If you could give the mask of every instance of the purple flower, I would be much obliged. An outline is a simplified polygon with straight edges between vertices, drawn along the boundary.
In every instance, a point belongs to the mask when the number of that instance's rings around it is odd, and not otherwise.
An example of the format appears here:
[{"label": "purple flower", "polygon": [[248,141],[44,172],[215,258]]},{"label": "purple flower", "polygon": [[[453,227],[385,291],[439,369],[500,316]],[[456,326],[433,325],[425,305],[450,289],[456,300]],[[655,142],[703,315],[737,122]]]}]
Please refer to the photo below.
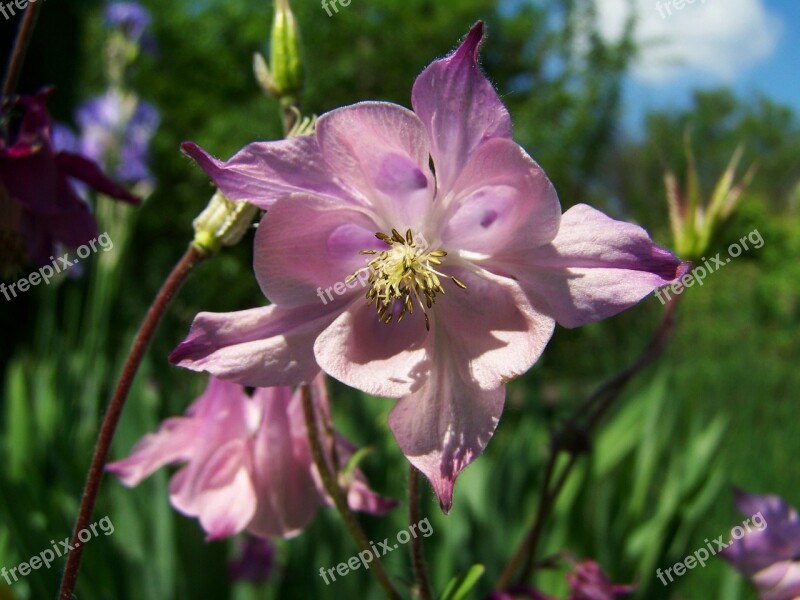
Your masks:
[{"label": "purple flower", "polygon": [[[292,393],[291,387],[259,388],[250,398],[242,386],[211,377],[205,393],[188,408],[186,416],[166,420],[156,434],[149,434],[139,441],[128,458],[109,464],[107,470],[117,475],[126,486],[134,486],[162,466],[180,463],[185,465],[172,478],[170,484],[170,502],[180,513],[198,518],[209,539],[228,537],[245,530],[258,537],[292,537],[310,522],[320,505],[332,505],[320,482],[312,461],[299,392]],[[362,473],[356,469],[349,484],[348,501],[352,509],[382,515],[395,506],[395,501],[380,497],[370,490]],[[329,402],[321,376],[314,384],[317,413],[327,414]],[[343,467],[352,455],[354,448],[346,439],[337,436],[337,455]]]},{"label": "purple flower", "polygon": [[767,495],[751,495],[735,489],[736,505],[740,512],[748,517],[745,527],[738,526],[732,530],[733,542],[720,553],[733,567],[753,582],[759,593],[760,600],[794,600],[800,596],[800,520],[796,511],[777,496]]},{"label": "purple flower", "polygon": [[140,200],[104,175],[96,163],[77,153],[56,149],[52,139],[52,124],[45,105],[52,90],[47,89],[32,96],[22,96],[17,104],[24,112],[19,129],[10,141],[0,138],[0,209],[4,226],[16,236],[28,259],[37,264],[48,263],[57,242],[74,247],[84,244],[97,235],[96,224],[89,207],[80,197],[71,183],[72,178],[83,182],[100,193],[135,204]]},{"label": "purple flower", "polygon": [[229,574],[232,581],[246,581],[258,584],[267,583],[275,569],[275,560],[276,548],[269,539],[246,536],[237,542],[237,556],[229,562]]},{"label": "purple flower", "polygon": [[130,41],[139,43],[151,23],[151,16],[148,10],[140,4],[136,2],[114,2],[107,7],[105,14],[105,18],[106,24],[110,27],[120,29],[122,32]]},{"label": "purple flower", "polygon": [[[567,600],[614,600],[619,597],[632,593],[634,590],[633,586],[612,584],[597,563],[591,560],[585,560],[574,565],[574,570],[566,575],[571,592]],[[527,598],[534,600],[556,600],[527,585],[523,584],[513,586],[502,592],[494,591],[485,600],[513,600]]]},{"label": "purple flower", "polygon": [[127,96],[116,90],[110,89],[103,95],[88,101],[79,107],[76,118],[81,129],[80,146],[83,154],[107,166],[113,166],[113,174],[119,180],[131,183],[142,181],[152,183],[152,176],[148,167],[150,141],[160,122],[158,110],[153,106],[132,96]]},{"label": "purple flower", "polygon": [[611,600],[634,592],[633,586],[612,584],[596,562],[589,560],[584,560],[576,565],[573,572],[567,575],[567,580],[572,592],[568,600]]},{"label": "purple flower", "polygon": [[458,473],[484,450],[502,413],[506,382],[524,373],[538,359],[558,322],[570,328],[614,315],[683,274],[685,266],[669,252],[653,244],[643,228],[613,220],[587,205],[577,205],[562,215],[556,193],[543,171],[511,137],[511,117],[475,61],[484,30],[478,22],[455,53],[428,66],[418,78],[411,94],[414,112],[387,102],[364,102],[329,112],[318,119],[315,136],[251,144],[223,163],[190,142],[183,146],[231,200],[246,200],[269,211],[259,226],[255,246],[255,274],[271,306],[230,314],[199,313],[188,336],[170,358],[179,365],[251,385],[290,385],[313,378],[320,369],[349,385],[374,395],[400,398],[388,420],[403,453],[430,479],[445,513],[451,507],[453,486]]}]

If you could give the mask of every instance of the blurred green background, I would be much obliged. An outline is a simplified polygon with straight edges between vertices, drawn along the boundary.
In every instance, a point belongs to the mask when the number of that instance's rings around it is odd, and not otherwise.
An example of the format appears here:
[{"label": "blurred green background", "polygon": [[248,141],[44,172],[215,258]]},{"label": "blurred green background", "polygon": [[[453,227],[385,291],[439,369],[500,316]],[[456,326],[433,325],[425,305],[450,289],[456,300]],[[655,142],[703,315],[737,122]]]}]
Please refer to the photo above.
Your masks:
[{"label": "blurred green background", "polygon": [[[738,96],[725,88],[697,91],[690,107],[649,114],[639,135],[626,135],[621,128],[621,89],[638,47],[628,34],[612,45],[599,35],[593,3],[580,0],[516,3],[499,0],[355,0],[332,19],[314,2],[295,3],[306,46],[307,83],[303,111],[316,114],[363,99],[382,99],[408,105],[414,77],[434,58],[449,52],[477,18],[486,20],[488,33],[481,61],[512,113],[516,138],[553,178],[564,209],[581,201],[646,227],[661,245],[671,246],[661,169],[684,169],[682,133],[690,125],[706,195],[740,142],[745,142],[744,166],[758,160],[760,169],[738,212],[713,243],[712,255],[757,227],[765,242],[683,294],[677,336],[661,362],[638,376],[597,436],[593,454],[580,462],[548,525],[542,551],[596,559],[615,581],[638,583],[637,599],[747,599],[756,597],[720,559],[664,588],[654,575],[742,521],[732,505],[730,486],[779,495],[800,506],[800,436],[796,435],[800,306],[800,127],[791,109],[758,95]],[[100,231],[110,232],[115,251],[97,254],[82,277],[35,289],[10,303],[0,299],[0,461],[0,566],[12,567],[70,534],[100,417],[145,309],[191,237],[191,222],[213,193],[206,176],[178,150],[189,139],[225,158],[250,141],[281,137],[278,104],[258,90],[251,71],[252,52],[266,49],[272,7],[270,2],[148,1],[158,53],[139,59],[129,85],[159,109],[162,121],[151,148],[157,188],[142,208],[130,210],[98,200]],[[475,562],[488,567],[473,597],[487,593],[531,520],[551,429],[596,386],[636,358],[659,319],[661,303],[649,298],[615,319],[571,331],[559,328],[544,356],[530,372],[510,386],[506,410],[487,452],[459,477],[452,514],[444,518],[426,484],[423,507],[435,531],[424,543],[436,591]],[[380,591],[362,569],[326,587],[317,573],[357,553],[334,512],[324,511],[297,539],[278,543],[278,566],[270,583],[262,587],[228,581],[226,564],[234,544],[204,542],[200,526],[169,508],[165,470],[132,491],[107,478],[93,520],[109,515],[115,534],[94,539],[86,550],[77,596],[86,599],[380,598]],[[249,238],[201,267],[184,287],[163,322],[134,387],[115,442],[113,458],[120,458],[163,418],[181,413],[205,385],[205,377],[169,366],[166,358],[199,310],[236,310],[264,304],[251,270]],[[25,93],[52,82],[59,88],[50,107],[56,119],[70,124],[76,104],[104,91],[102,2],[49,2],[44,6],[20,86]],[[336,425],[356,443],[376,448],[363,465],[375,488],[404,502],[389,518],[362,517],[371,539],[382,540],[405,528],[405,461],[385,423],[392,403],[335,386],[333,408]],[[64,560],[5,589],[0,580],[0,598],[53,598]],[[401,587],[412,575],[405,551],[386,556],[386,566]],[[563,570],[542,572],[536,583],[550,593],[564,595]],[[15,23],[1,23],[4,52],[10,43]]]}]

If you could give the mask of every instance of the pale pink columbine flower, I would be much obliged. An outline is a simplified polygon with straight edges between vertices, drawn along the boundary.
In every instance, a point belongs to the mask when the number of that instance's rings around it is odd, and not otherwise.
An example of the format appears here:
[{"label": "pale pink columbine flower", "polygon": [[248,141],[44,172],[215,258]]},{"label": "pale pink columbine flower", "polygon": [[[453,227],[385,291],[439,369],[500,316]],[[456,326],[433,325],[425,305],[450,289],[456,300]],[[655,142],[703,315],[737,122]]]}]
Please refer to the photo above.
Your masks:
[{"label": "pale pink columbine flower", "polygon": [[[720,553],[733,567],[753,582],[758,592],[760,600],[795,600],[800,597],[800,518],[795,510],[779,497],[772,495],[751,495],[735,489],[736,505],[740,512],[748,517],[753,526],[745,528],[738,526],[732,532],[733,541]],[[737,529],[745,531],[740,533]]]},{"label": "pale pink columbine flower", "polygon": [[413,111],[387,102],[365,102],[337,109],[318,118],[315,136],[250,144],[225,163],[188,142],[184,147],[230,199],[248,201],[268,211],[259,227],[255,243],[255,274],[271,306],[227,314],[199,313],[188,336],[170,358],[179,365],[250,385],[290,385],[313,378],[320,369],[349,385],[374,395],[400,398],[388,420],[402,451],[430,480],[445,512],[451,507],[453,483],[461,470],[481,453],[491,437],[503,409],[506,382],[524,373],[539,357],[558,322],[571,328],[616,314],[682,274],[685,268],[671,253],[653,244],[643,228],[614,220],[588,206],[579,204],[562,215],[556,193],[542,169],[512,140],[509,114],[476,62],[483,29],[478,22],[454,54],[430,64],[416,80],[412,96]]},{"label": "pale pink columbine flower", "polygon": [[[209,539],[228,537],[245,530],[258,537],[292,537],[310,522],[320,505],[333,505],[323,489],[312,461],[299,391],[293,392],[289,387],[258,388],[250,398],[242,386],[211,377],[207,389],[189,408],[186,416],[166,420],[157,432],[141,439],[128,458],[109,464],[107,469],[118,476],[126,486],[134,486],[159,468],[169,464],[185,464],[170,480],[170,501],[180,513],[198,518]],[[382,515],[395,506],[397,502],[379,496],[370,490],[362,473],[357,468],[350,476],[347,492],[348,503],[352,509]],[[328,402],[321,376],[313,383],[318,416],[327,415]],[[337,455],[343,467],[354,451],[351,443],[337,435]]]}]

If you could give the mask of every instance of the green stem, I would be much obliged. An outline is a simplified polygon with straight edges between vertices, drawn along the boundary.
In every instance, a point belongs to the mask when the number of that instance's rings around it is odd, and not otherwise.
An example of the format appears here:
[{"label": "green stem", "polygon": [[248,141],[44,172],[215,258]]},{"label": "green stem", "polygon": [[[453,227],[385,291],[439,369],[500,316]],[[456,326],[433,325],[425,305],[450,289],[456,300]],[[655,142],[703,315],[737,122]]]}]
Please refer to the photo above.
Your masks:
[{"label": "green stem", "polygon": [[[411,541],[411,553],[413,569],[417,583],[417,589],[419,596],[422,600],[432,600],[432,595],[420,536],[414,535]],[[409,488],[408,492],[409,504],[409,523],[410,527],[414,527],[420,520],[419,495],[419,472],[413,465],[409,465]]]},{"label": "green stem", "polygon": [[[361,551],[372,553],[367,537],[348,505],[343,491],[329,469],[328,462],[325,457],[317,423],[316,413],[310,388],[307,384],[302,384],[301,389],[302,403],[312,456],[325,489],[333,501],[346,526]],[[393,586],[379,558],[375,556],[373,561],[370,565],[370,571],[376,578],[390,600],[400,600],[400,596]]]}]

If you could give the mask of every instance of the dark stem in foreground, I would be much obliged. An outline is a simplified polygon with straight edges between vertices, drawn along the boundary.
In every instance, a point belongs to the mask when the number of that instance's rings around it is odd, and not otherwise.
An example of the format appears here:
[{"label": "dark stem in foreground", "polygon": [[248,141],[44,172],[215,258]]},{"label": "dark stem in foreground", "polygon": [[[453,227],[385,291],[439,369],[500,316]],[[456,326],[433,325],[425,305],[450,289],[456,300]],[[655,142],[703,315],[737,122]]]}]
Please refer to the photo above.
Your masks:
[{"label": "dark stem in foreground", "polygon": [[[659,357],[672,337],[675,327],[675,314],[680,296],[675,296],[667,304],[658,328],[645,349],[636,361],[600,387],[582,403],[552,437],[550,453],[543,477],[540,500],[531,526],[498,580],[495,589],[501,591],[507,588],[520,565],[524,562],[520,583],[527,581],[535,569],[535,555],[545,522],[580,455],[589,450],[590,437],[594,429],[632,378]],[[557,480],[553,483],[558,457],[562,451],[570,455],[568,462],[561,470]]]},{"label": "dark stem in foreground", "polygon": [[14,92],[19,78],[29,44],[39,11],[44,0],[30,4],[25,12],[17,34],[12,52],[7,67],[3,84],[2,95],[3,100],[10,99]]},{"label": "dark stem in foreground", "polygon": [[[413,535],[411,541],[411,554],[413,569],[417,585],[417,589],[419,596],[422,600],[432,600],[431,590],[426,565],[424,558],[422,544],[420,537],[416,534],[416,530],[412,529]],[[413,465],[409,465],[409,487],[408,491],[409,507],[409,525],[414,526],[420,521],[419,496],[419,472]]]},{"label": "dark stem in foreground", "polygon": [[141,362],[160,321],[172,299],[186,279],[207,256],[203,254],[192,245],[171,272],[151,305],[134,341],[131,351],[125,363],[118,383],[103,420],[89,470],[72,538],[73,550],[69,553],[59,593],[59,600],[72,600],[84,548],[78,537],[79,532],[89,525],[102,478],[111,443],[127,397]]},{"label": "dark stem in foreground", "polygon": [[[333,501],[336,508],[357,545],[364,552],[372,552],[366,535],[348,505],[343,491],[335,477],[330,470],[324,452],[317,423],[316,412],[313,401],[311,390],[308,384],[303,384],[301,388],[302,404],[312,456],[325,489]],[[378,581],[390,600],[398,600],[402,598],[394,588],[379,558],[375,556],[373,561],[370,565],[370,570]]]}]

